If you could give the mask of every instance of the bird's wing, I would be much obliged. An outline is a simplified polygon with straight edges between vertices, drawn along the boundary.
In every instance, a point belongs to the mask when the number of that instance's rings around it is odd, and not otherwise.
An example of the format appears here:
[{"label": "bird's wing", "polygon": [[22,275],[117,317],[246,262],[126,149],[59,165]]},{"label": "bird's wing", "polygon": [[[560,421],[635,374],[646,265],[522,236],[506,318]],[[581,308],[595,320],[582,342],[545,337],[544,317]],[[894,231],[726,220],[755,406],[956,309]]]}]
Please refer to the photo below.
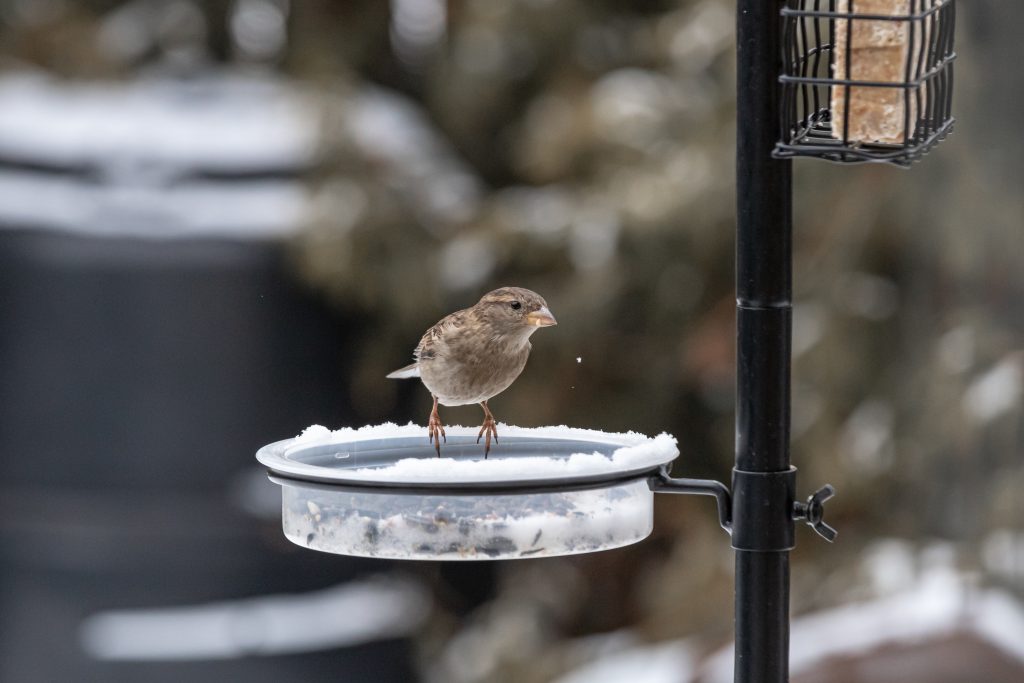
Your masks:
[{"label": "bird's wing", "polygon": [[466,310],[461,310],[447,316],[426,331],[414,351],[415,362],[390,373],[385,377],[393,379],[416,378],[421,376],[419,361],[434,359],[439,346],[444,344],[443,339],[447,331],[460,325],[465,318]]},{"label": "bird's wing", "polygon": [[452,332],[464,327],[470,309],[463,309],[448,315],[426,331],[415,350],[414,355],[417,361],[433,359],[440,351],[443,356]]},{"label": "bird's wing", "polygon": [[394,379],[411,378],[415,378],[420,377],[420,369],[418,363],[415,362],[411,364],[390,373],[385,377],[388,378]]}]

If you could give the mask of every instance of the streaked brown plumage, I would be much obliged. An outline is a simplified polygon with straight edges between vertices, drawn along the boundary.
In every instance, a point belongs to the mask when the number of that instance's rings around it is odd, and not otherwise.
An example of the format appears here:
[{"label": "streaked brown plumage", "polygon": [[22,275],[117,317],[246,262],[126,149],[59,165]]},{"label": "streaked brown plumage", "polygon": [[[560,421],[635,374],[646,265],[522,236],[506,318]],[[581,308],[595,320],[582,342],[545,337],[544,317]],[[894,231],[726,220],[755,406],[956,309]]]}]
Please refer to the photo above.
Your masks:
[{"label": "streaked brown plumage", "polygon": [[508,388],[524,369],[531,347],[529,338],[538,328],[557,324],[543,298],[531,290],[515,287],[502,287],[486,294],[473,307],[457,311],[445,317],[424,334],[414,352],[415,362],[389,374],[389,378],[419,377],[434,399],[428,426],[428,436],[440,457],[440,440],[445,438],[444,428],[438,414],[437,404],[452,406],[479,403],[484,411],[484,421],[476,441],[485,436],[485,459],[488,455],[492,436],[497,444],[496,422],[489,409],[488,400]]}]

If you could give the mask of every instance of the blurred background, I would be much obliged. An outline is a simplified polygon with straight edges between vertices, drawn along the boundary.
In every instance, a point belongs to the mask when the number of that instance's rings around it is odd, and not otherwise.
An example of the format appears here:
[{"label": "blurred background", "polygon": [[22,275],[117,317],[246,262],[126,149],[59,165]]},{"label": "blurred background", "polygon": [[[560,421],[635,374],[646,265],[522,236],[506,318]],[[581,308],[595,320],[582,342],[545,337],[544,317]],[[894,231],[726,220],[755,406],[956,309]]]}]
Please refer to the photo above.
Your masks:
[{"label": "blurred background", "polygon": [[[647,0],[629,3],[575,0],[301,0],[1,0],[0,5],[0,680],[22,683],[62,681],[306,681],[723,682],[731,680],[732,554],[707,498],[658,497],[654,536],[635,546],[590,556],[511,563],[388,563],[318,554],[290,545],[280,532],[279,493],[254,462],[255,449],[317,423],[333,428],[389,421],[426,423],[430,398],[418,383],[385,381],[385,373],[406,363],[424,328],[500,284],[527,286],[543,294],[561,324],[536,338],[528,370],[492,406],[502,422],[674,433],[681,447],[674,475],[728,479],[733,457],[734,347],[734,15],[730,0]],[[955,134],[911,170],[796,161],[793,455],[803,496],[827,481],[838,487],[827,517],[842,533],[833,547],[804,532],[793,556],[793,683],[1024,681],[1024,284],[1024,134],[1024,72],[1015,69],[1024,4],[974,0],[959,7]],[[478,409],[449,409],[447,422],[476,424]]]}]

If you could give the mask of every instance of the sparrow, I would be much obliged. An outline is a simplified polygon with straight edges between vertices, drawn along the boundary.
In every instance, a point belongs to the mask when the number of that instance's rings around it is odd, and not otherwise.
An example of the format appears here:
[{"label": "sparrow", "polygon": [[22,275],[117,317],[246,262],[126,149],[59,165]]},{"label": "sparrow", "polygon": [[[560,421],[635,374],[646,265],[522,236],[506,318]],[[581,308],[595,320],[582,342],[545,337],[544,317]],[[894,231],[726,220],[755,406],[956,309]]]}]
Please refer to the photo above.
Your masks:
[{"label": "sparrow", "polygon": [[443,318],[424,334],[414,352],[414,362],[387,375],[390,379],[413,378],[418,377],[431,393],[433,405],[428,424],[428,438],[440,456],[440,441],[447,438],[438,413],[438,405],[453,406],[478,403],[484,411],[484,420],[476,442],[485,437],[485,460],[489,452],[492,437],[498,442],[496,423],[488,405],[489,400],[509,387],[524,369],[531,347],[530,336],[540,328],[557,324],[544,299],[535,292],[520,287],[502,287],[486,294],[472,307],[457,311]]}]

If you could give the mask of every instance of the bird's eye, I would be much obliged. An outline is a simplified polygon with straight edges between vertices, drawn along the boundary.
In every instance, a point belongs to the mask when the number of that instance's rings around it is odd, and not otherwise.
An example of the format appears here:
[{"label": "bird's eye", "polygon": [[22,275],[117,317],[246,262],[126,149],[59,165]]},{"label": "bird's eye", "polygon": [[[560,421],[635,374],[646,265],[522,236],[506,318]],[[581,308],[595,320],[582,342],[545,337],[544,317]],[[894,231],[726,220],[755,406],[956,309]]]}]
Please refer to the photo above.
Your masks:
[{"label": "bird's eye", "polygon": [[522,304],[518,301],[512,301],[510,305],[513,310],[518,310],[521,308]]}]

